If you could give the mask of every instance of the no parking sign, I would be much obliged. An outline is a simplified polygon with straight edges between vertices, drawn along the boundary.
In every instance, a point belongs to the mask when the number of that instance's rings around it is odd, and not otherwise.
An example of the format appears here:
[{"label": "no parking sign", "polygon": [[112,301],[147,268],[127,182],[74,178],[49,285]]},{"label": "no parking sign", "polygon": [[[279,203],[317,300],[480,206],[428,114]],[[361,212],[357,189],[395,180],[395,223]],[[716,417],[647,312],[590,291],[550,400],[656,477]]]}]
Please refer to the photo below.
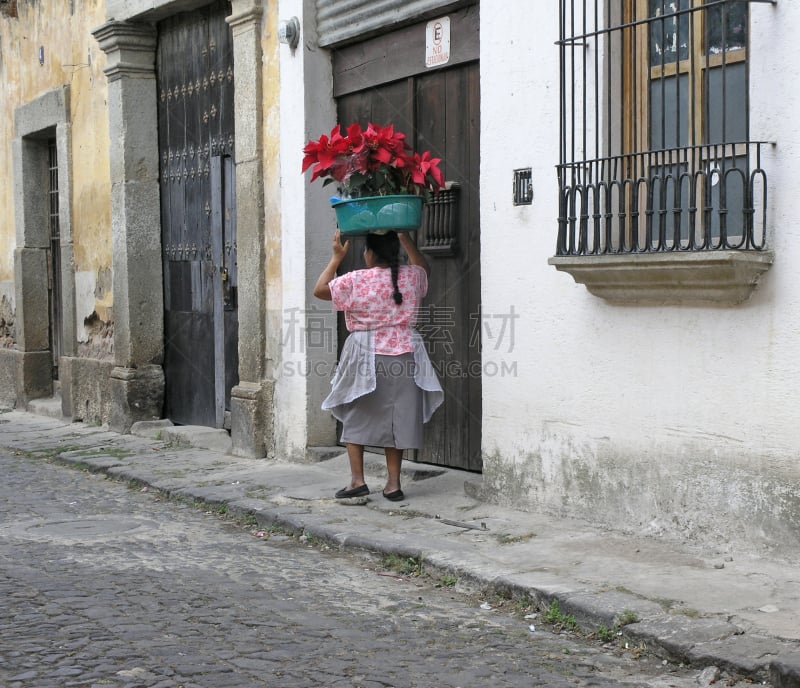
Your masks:
[{"label": "no parking sign", "polygon": [[434,67],[446,64],[450,58],[450,20],[448,16],[429,22],[426,27],[426,50],[425,63],[426,67]]}]

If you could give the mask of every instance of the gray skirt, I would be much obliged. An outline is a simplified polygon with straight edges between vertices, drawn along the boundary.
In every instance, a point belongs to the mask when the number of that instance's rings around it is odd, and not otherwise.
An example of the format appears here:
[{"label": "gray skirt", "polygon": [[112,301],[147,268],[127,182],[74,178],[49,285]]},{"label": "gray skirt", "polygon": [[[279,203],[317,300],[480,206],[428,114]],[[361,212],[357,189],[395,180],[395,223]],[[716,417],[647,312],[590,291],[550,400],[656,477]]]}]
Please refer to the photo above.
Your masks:
[{"label": "gray skirt", "polygon": [[376,377],[376,386],[375,390],[337,408],[337,416],[343,425],[341,442],[378,447],[392,447],[400,449],[421,449],[423,442],[423,391],[414,381],[414,353],[398,355],[375,355]]}]

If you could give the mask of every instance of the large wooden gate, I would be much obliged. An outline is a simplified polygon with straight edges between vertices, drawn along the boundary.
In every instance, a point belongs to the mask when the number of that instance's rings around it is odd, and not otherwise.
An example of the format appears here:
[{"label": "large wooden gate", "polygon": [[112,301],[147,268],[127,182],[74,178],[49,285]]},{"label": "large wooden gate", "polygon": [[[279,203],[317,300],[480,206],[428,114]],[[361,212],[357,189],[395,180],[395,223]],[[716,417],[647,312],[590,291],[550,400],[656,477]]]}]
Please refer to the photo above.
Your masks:
[{"label": "large wooden gate", "polygon": [[165,324],[165,416],[177,423],[224,427],[230,404],[230,391],[238,381],[238,345],[234,145],[233,52],[231,31],[224,18],[230,13],[230,3],[220,1],[198,10],[177,15],[160,23],[157,62],[159,101],[159,140]]},{"label": "large wooden gate", "polygon": [[[431,150],[434,156],[443,158],[444,177],[455,185],[445,200],[453,217],[443,235],[438,223],[435,241],[424,230],[417,233],[417,241],[432,265],[429,292],[418,324],[445,390],[445,402],[426,427],[425,446],[417,458],[424,462],[476,471],[481,469],[481,357],[479,179],[479,71],[477,59],[477,13],[469,10],[451,16],[451,23],[462,48],[454,47],[457,65],[420,73],[426,25],[414,27],[337,52],[333,62],[339,122],[344,126],[357,121],[363,125],[369,121],[382,125],[395,124],[417,151]],[[344,268],[360,267],[361,242],[350,251],[351,260]],[[384,83],[388,77],[405,72],[404,78]],[[425,210],[428,215],[438,209],[434,204]]]}]

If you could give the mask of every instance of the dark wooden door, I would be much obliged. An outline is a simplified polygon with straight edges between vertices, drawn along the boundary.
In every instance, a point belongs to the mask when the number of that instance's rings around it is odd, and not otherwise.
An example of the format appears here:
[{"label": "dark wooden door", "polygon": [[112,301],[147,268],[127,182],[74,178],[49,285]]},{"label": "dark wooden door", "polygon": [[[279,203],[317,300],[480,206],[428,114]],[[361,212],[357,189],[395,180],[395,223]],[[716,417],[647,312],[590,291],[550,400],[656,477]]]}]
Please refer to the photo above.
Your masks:
[{"label": "dark wooden door", "polygon": [[[382,125],[392,124],[405,134],[416,151],[431,150],[434,156],[442,158],[445,178],[457,185],[454,203],[456,218],[451,242],[445,247],[426,247],[424,232],[418,232],[417,243],[425,250],[432,269],[426,305],[421,314],[419,327],[445,390],[445,402],[426,427],[424,448],[416,458],[423,462],[478,471],[481,467],[480,243],[478,176],[479,171],[479,72],[477,61],[412,76],[389,84],[380,85],[338,97],[338,121],[344,126],[356,121],[363,125],[369,121]],[[362,244],[358,242],[345,269],[359,267]]]},{"label": "dark wooden door", "polygon": [[236,303],[236,241],[232,35],[224,17],[231,13],[229,2],[216,2],[204,8],[172,17],[160,23],[157,56],[161,206],[165,312],[165,415],[176,423],[223,427],[230,402],[230,390],[238,381],[238,327]]}]

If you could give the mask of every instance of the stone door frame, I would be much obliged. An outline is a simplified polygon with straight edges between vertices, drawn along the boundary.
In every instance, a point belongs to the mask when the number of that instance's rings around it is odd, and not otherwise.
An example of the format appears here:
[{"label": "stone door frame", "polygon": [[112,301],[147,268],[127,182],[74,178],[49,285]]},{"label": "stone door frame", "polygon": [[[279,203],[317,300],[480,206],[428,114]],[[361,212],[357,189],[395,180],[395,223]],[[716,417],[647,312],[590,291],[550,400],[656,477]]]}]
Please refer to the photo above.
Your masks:
[{"label": "stone door frame", "polygon": [[[50,237],[49,206],[42,190],[48,189],[48,141],[55,138],[58,161],[59,191],[59,211],[62,291],[60,308],[62,320],[62,354],[64,358],[74,356],[76,348],[75,316],[75,293],[71,206],[71,142],[70,87],[66,85],[47,92],[15,110],[14,124],[13,159],[15,185],[14,198],[16,230],[16,247],[14,253],[16,315],[15,322],[15,379],[16,405],[23,408],[29,400],[51,396],[53,392],[53,375],[49,333],[50,319],[48,293]],[[63,394],[64,414],[70,416],[69,394]],[[69,385],[69,375],[64,374],[61,381]]]},{"label": "stone door frame", "polygon": [[[161,418],[164,397],[163,348],[164,334],[158,151],[155,133],[157,129],[157,100],[155,58],[157,37],[155,22],[165,17],[207,4],[207,0],[187,4],[186,0],[109,2],[106,15],[115,17],[92,32],[107,57],[107,68],[111,150],[113,278],[115,319],[115,366],[111,375],[111,429],[127,433],[135,421]],[[240,284],[249,286],[239,291],[239,383],[231,393],[231,433],[234,454],[257,457],[266,456],[271,418],[272,381],[266,380],[266,363],[265,214],[263,166],[262,65],[262,0],[232,0],[232,13],[227,20],[232,29],[234,46],[236,195]]]}]

